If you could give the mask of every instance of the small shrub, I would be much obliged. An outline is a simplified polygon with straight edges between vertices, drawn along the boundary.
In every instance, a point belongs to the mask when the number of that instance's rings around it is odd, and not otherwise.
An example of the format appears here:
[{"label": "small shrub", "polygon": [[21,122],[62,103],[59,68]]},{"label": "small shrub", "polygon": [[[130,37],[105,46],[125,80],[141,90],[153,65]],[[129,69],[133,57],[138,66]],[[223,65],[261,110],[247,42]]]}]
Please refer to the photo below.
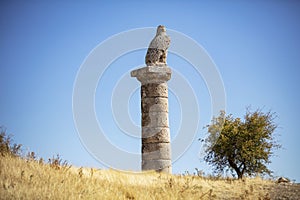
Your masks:
[{"label": "small shrub", "polygon": [[21,152],[21,144],[13,144],[12,145],[13,141],[10,135],[6,135],[6,130],[5,128],[1,126],[0,129],[0,152],[2,156],[9,155],[16,156],[20,156]]},{"label": "small shrub", "polygon": [[197,175],[199,177],[204,177],[205,175],[205,173],[201,170],[200,170],[197,168],[195,168],[196,172],[195,175]]},{"label": "small shrub", "polygon": [[36,156],[35,152],[28,152],[26,156],[26,159],[30,161],[32,161],[36,160],[37,157]]},{"label": "small shrub", "polygon": [[83,167],[80,167],[78,171],[78,174],[81,179],[83,175]]},{"label": "small shrub", "polygon": [[54,156],[50,159],[49,157],[48,162],[48,163],[50,166],[51,167],[57,170],[60,170],[61,169],[65,171],[69,170],[71,168],[71,164],[70,166],[67,161],[62,159],[61,158],[59,154],[57,154],[55,158]]}]

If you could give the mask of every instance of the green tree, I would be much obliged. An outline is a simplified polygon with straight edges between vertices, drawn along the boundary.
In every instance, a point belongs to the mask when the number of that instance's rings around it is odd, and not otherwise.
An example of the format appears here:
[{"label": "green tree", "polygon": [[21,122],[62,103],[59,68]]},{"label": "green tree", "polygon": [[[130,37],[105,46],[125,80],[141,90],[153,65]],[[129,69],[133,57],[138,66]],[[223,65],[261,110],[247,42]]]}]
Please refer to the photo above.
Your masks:
[{"label": "green tree", "polygon": [[275,113],[271,112],[263,113],[260,109],[253,112],[251,112],[248,108],[243,121],[239,118],[235,118],[231,115],[225,115],[225,112],[221,112],[219,116],[213,119],[211,125],[207,125],[209,136],[205,139],[206,153],[204,160],[214,167],[216,173],[230,170],[231,172],[235,172],[240,180],[245,175],[251,176],[257,174],[269,174],[273,173],[265,166],[270,162],[270,158],[273,154],[275,149],[282,147],[275,141],[274,132],[277,126],[274,120],[276,117]]}]

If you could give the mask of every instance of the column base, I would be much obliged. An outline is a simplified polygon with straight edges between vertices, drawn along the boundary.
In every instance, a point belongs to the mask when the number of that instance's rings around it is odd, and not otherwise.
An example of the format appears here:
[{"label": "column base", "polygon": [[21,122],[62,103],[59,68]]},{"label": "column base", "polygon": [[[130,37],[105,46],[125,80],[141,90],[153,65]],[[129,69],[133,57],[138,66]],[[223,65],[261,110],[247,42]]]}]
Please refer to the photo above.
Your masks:
[{"label": "column base", "polygon": [[143,160],[142,163],[142,169],[143,171],[150,170],[154,170],[158,172],[170,173],[171,175],[172,171],[172,164],[171,160]]}]

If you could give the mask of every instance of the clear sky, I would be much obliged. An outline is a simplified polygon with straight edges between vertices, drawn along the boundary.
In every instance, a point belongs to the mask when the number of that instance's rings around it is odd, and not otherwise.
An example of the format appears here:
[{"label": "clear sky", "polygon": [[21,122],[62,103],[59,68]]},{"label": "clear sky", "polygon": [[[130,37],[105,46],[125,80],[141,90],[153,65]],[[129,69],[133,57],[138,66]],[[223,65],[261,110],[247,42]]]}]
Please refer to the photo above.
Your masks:
[{"label": "clear sky", "polygon": [[[276,176],[285,176],[300,181],[299,163],[300,165],[298,120],[300,96],[299,92],[300,56],[300,3],[296,1],[206,1],[153,1],[1,1],[0,6],[0,95],[0,125],[7,127],[7,132],[13,134],[15,142],[23,144],[25,149],[36,152],[41,157],[48,158],[58,153],[72,165],[105,168],[87,150],[81,142],[73,120],[72,103],[73,87],[80,67],[91,51],[99,44],[115,34],[137,28],[154,27],[162,23],[168,29],[180,32],[191,38],[204,48],[216,65],[222,79],[226,93],[226,112],[231,113],[236,117],[243,117],[246,107],[250,105],[253,109],[264,107],[265,111],[271,109],[279,115],[276,121],[279,127],[276,133],[281,135],[277,138],[284,148],[276,152],[270,165]],[[117,83],[133,69],[143,65],[146,49],[142,49],[121,56],[111,64],[99,82],[95,95],[96,115],[110,141],[116,146],[129,152],[140,153],[140,144],[137,138],[124,138],[124,134],[114,119],[111,104],[111,94]],[[201,128],[210,122],[212,116],[210,95],[203,77],[193,71],[192,65],[179,56],[171,53],[168,57],[168,64],[188,81],[197,98],[199,110],[199,127],[196,134],[196,139],[182,157],[173,164],[173,172],[179,174],[187,170],[193,172],[196,167],[210,173],[212,168],[206,165],[201,158],[201,144],[197,139],[206,135],[206,130]],[[182,112],[179,108],[185,108],[176,92],[176,82],[171,82],[173,89],[170,93],[170,117],[171,139],[175,138],[180,128]],[[124,101],[128,102],[128,112],[134,124],[140,124],[139,90],[133,90],[130,99],[118,98],[116,103],[121,105]],[[138,87],[138,82],[132,78],[132,83]],[[145,38],[150,42],[152,36]]]}]

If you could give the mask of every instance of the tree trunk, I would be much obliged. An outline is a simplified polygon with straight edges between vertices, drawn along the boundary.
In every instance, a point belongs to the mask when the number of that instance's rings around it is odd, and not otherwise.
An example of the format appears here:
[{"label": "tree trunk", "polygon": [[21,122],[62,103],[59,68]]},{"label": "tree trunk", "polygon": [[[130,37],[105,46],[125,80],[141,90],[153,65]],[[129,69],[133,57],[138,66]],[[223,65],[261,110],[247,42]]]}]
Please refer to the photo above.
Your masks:
[{"label": "tree trunk", "polygon": [[243,177],[243,173],[238,170],[237,172],[236,170],[237,176],[238,174],[238,179],[242,179]]},{"label": "tree trunk", "polygon": [[234,162],[232,159],[228,159],[229,165],[235,170],[237,175],[238,175],[238,179],[242,179],[243,177],[243,173]]}]

